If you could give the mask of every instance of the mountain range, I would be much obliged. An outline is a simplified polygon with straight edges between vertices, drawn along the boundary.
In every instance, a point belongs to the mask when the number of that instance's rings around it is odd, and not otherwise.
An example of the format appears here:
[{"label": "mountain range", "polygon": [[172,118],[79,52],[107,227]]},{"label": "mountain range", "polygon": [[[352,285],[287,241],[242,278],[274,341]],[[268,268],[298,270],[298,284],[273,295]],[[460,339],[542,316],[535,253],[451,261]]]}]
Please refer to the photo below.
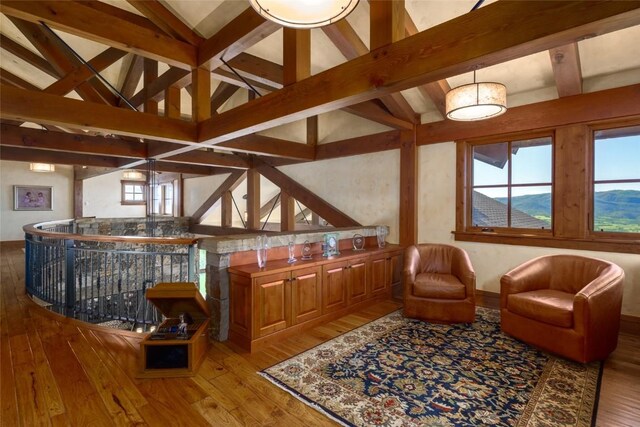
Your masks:
[{"label": "mountain range", "polygon": [[[595,217],[604,216],[615,219],[637,220],[640,225],[640,191],[634,190],[612,190],[610,191],[596,192],[594,196],[595,202]],[[543,194],[538,194],[518,196],[512,198],[512,203],[513,207],[534,216],[550,216],[551,212],[551,193],[545,193]],[[507,198],[496,198],[496,200],[506,204]]]}]

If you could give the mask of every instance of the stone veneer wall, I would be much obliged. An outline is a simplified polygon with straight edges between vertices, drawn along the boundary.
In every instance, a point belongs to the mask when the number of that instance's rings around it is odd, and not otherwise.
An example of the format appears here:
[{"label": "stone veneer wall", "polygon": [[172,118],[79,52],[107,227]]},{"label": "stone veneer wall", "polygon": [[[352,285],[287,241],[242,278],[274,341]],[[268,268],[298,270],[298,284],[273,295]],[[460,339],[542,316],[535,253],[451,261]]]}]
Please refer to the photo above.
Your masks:
[{"label": "stone veneer wall", "polygon": [[[137,236],[143,236],[148,235],[146,231],[146,218],[81,218],[74,221],[75,225],[75,229],[78,234],[89,235]],[[189,217],[156,217],[155,237],[165,237],[192,236],[189,232]]]}]

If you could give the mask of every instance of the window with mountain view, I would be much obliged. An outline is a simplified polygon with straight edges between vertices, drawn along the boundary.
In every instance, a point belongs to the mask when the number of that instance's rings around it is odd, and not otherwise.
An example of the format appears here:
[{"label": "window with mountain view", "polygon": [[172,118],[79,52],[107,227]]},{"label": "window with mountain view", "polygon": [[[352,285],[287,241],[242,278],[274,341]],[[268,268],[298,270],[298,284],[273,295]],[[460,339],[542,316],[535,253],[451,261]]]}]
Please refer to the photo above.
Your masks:
[{"label": "window with mountain view", "polygon": [[552,223],[551,203],[552,181],[552,137],[543,137],[478,145],[473,145],[472,182],[472,202],[471,225],[490,232],[494,228],[509,228],[550,230]]},{"label": "window with mountain view", "polygon": [[632,233],[640,233],[640,126],[600,130],[594,132],[593,167],[593,230],[597,232]]}]

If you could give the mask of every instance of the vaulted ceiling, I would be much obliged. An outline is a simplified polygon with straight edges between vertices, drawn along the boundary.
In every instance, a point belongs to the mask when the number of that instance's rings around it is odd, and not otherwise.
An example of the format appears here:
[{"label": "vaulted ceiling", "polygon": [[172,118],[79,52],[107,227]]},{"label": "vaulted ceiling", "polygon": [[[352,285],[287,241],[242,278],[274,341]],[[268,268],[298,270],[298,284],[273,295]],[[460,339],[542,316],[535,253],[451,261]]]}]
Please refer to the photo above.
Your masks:
[{"label": "vaulted ceiling", "polygon": [[[251,160],[245,153],[269,155],[273,165],[390,148],[400,143],[400,131],[413,131],[428,124],[443,122],[444,96],[449,88],[472,81],[471,71],[476,69],[479,80],[499,81],[507,87],[511,107],[640,83],[640,1],[588,2],[486,2],[479,9],[469,12],[477,1],[362,1],[345,20],[324,28],[307,31],[285,30],[255,13],[245,1],[184,0],[70,1],[4,1],[0,4],[2,101],[2,158],[115,168],[141,167],[147,158],[157,158],[159,170],[199,174],[219,173],[248,168]],[[360,136],[342,141],[324,131],[323,124],[343,114],[364,122]]]}]

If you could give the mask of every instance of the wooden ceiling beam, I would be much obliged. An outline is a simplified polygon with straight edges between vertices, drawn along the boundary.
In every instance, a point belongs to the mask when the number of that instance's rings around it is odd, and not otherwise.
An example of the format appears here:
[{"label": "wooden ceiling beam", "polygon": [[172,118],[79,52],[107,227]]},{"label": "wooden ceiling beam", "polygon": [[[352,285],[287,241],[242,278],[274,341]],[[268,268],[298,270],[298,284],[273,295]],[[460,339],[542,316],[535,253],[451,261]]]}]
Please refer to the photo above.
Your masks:
[{"label": "wooden ceiling beam", "polygon": [[[243,52],[226,62],[242,75],[250,78],[255,81],[263,83],[273,89],[278,89],[282,87],[284,79],[283,75],[284,73],[282,65],[276,63],[244,52]],[[219,70],[217,69],[214,74]]]},{"label": "wooden ceiling beam", "polygon": [[120,139],[95,136],[45,131],[29,128],[13,126],[2,124],[0,126],[2,137],[0,141],[1,146],[12,146],[33,149],[42,149],[54,151],[75,152],[86,154],[105,155],[117,157],[147,158],[147,145],[143,143],[126,141]]},{"label": "wooden ceiling beam", "polygon": [[[121,87],[120,92],[126,100],[130,100],[133,96],[143,74],[143,57],[135,54],[130,54],[131,58]],[[122,99],[118,99],[118,106],[126,106]]]},{"label": "wooden ceiling beam", "polygon": [[[452,89],[446,79],[442,79],[437,81],[431,82],[417,86],[418,90],[425,99],[430,99],[443,117],[446,117],[446,101],[445,103],[446,94]],[[405,10],[405,15],[404,19],[405,33],[407,37],[411,36],[419,32],[417,27],[406,9]]]},{"label": "wooden ceiling beam", "polygon": [[365,154],[391,150],[400,148],[400,141],[401,131],[394,130],[371,135],[362,136],[334,142],[318,145],[316,148],[316,156],[315,160],[324,160]]},{"label": "wooden ceiling beam", "polygon": [[490,66],[581,39],[640,24],[640,1],[615,2],[603,1],[557,1],[552,2],[497,2],[357,58],[274,92],[205,121],[199,124],[199,140],[211,145],[311,116],[341,108],[426,83],[466,72],[479,63]]},{"label": "wooden ceiling beam", "polygon": [[226,25],[219,31],[211,37],[202,42],[199,49],[197,65],[212,70],[217,68],[223,65],[222,59],[228,61],[256,43],[277,31],[281,26],[269,20],[265,19],[255,12],[252,7],[248,7],[245,11]]},{"label": "wooden ceiling beam", "polygon": [[397,129],[413,129],[414,124],[396,117],[396,116],[389,114],[385,108],[373,101],[367,101],[342,108],[342,110],[354,115]]},{"label": "wooden ceiling beam", "polygon": [[[61,76],[71,73],[75,70],[84,66],[81,63],[68,49],[61,40],[43,29],[44,27],[36,23],[29,22],[13,17],[8,17],[11,21],[46,59],[50,62],[57,74]],[[94,78],[90,81],[81,83],[74,89],[84,100],[99,103],[106,103],[113,105],[116,101],[115,95],[108,90],[104,84]]]},{"label": "wooden ceiling beam", "polygon": [[[345,57],[348,60],[352,60],[370,52],[365,44],[360,38],[347,20],[341,20],[331,25],[323,27],[324,32],[332,42]],[[389,94],[380,98],[393,117],[412,124],[418,123],[419,119],[411,107],[401,94],[393,96]],[[370,117],[365,117],[364,112],[370,109],[364,108],[359,108],[357,115],[371,120],[378,121],[379,115],[374,115]],[[391,5],[396,2],[374,2],[376,5],[380,3],[383,8],[387,3]],[[376,32],[371,32],[372,37],[375,37]]]},{"label": "wooden ceiling beam", "polygon": [[[45,88],[44,91],[51,94],[64,95],[72,91],[78,86],[89,79],[95,76],[94,72],[86,65],[75,66],[71,72],[67,73],[64,77]],[[126,55],[126,52],[113,48],[109,48],[87,62],[93,69],[99,73]]]},{"label": "wooden ceiling beam", "polygon": [[230,175],[207,199],[191,216],[193,223],[200,224],[206,217],[208,212],[226,191],[232,191],[246,178],[246,171],[233,171]]},{"label": "wooden ceiling beam", "polygon": [[298,159],[313,160],[315,156],[315,151],[313,147],[306,144],[298,143],[256,134],[250,135],[218,144],[215,148],[228,149],[235,151],[256,154],[270,155]]},{"label": "wooden ceiling beam", "polygon": [[487,121],[467,122],[456,122],[449,120],[423,124],[417,127],[417,144],[421,145],[483,137],[492,135],[531,131],[535,129],[553,128],[566,125],[628,117],[640,117],[640,84],[561,98],[517,107],[509,108],[505,114]]},{"label": "wooden ceiling beam", "polygon": [[217,87],[211,97],[211,112],[214,113],[232,96],[236,93],[239,87],[229,83],[222,81]]},{"label": "wooden ceiling beam", "polygon": [[288,85],[303,80],[311,75],[311,30],[296,29],[284,27],[283,30],[283,81],[284,85]]},{"label": "wooden ceiling beam", "polygon": [[582,93],[582,77],[580,57],[577,43],[576,42],[553,48],[548,51],[550,56],[555,82],[559,97],[577,95]]},{"label": "wooden ceiling beam", "polygon": [[141,27],[145,28],[154,32],[162,32],[164,31],[146,17],[102,1],[96,0],[73,0],[76,1],[81,1],[83,5],[91,8],[103,14],[110,15],[129,22]]},{"label": "wooden ceiling beam", "polygon": [[106,13],[80,2],[45,0],[33,1],[3,0],[0,6],[0,11],[6,15],[37,23],[44,22],[54,28],[126,51],[131,52],[178,67],[186,69],[196,66],[197,50],[195,46],[172,38],[164,34],[139,25],[115,15]]},{"label": "wooden ceiling beam", "polygon": [[41,90],[40,88],[25,80],[4,69],[0,68],[0,80],[3,84],[7,84],[21,89],[37,91]]},{"label": "wooden ceiling beam", "polygon": [[256,171],[280,188],[281,190],[300,202],[323,218],[335,227],[359,226],[360,224],[356,221],[304,187],[274,167],[257,158],[254,159]]},{"label": "wooden ceiling beam", "polygon": [[144,15],[157,26],[172,37],[195,46],[197,46],[205,40],[197,34],[161,3],[156,0],[127,0],[131,5]]},{"label": "wooden ceiling beam", "polygon": [[37,123],[77,127],[84,129],[130,136],[156,139],[168,141],[176,141],[186,144],[192,144],[196,137],[196,126],[192,123],[181,120],[170,119],[101,104],[84,102],[59,96],[13,88],[2,84],[0,94],[0,117],[12,120],[30,121]]},{"label": "wooden ceiling beam", "polygon": [[446,79],[442,79],[440,80],[420,85],[417,87],[422,96],[426,99],[430,99],[443,118],[446,117],[446,95],[451,89],[451,87]]},{"label": "wooden ceiling beam", "polygon": [[17,147],[3,146],[0,150],[0,159],[5,160],[28,162],[36,162],[57,164],[117,168],[121,163],[123,159],[114,157],[82,154],[63,152],[58,151],[38,150]]},{"label": "wooden ceiling beam", "polygon": [[175,67],[171,67],[160,76],[154,79],[147,84],[130,99],[131,104],[135,106],[136,108],[151,100],[158,102],[163,98],[165,90],[172,86],[176,86],[182,88],[191,83],[191,72]]},{"label": "wooden ceiling beam", "polygon": [[0,34],[0,47],[5,50],[13,54],[22,60],[54,78],[58,79],[59,75],[54,69],[48,61],[35,53],[9,38],[3,34]]}]

